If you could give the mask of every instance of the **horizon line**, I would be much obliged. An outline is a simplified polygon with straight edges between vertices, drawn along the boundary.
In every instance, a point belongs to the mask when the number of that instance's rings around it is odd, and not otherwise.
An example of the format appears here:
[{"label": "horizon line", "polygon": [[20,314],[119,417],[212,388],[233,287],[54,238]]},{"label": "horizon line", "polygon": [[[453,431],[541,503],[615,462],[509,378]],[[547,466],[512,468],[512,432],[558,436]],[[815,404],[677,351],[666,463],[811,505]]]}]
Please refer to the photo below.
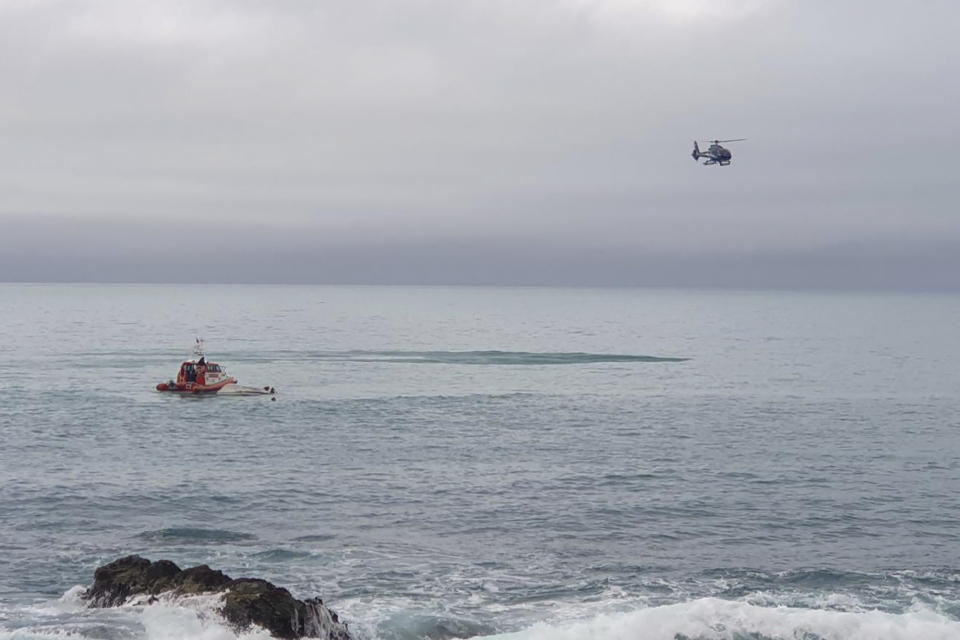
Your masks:
[{"label": "horizon line", "polygon": [[918,287],[914,288],[875,286],[871,287],[773,286],[728,285],[720,284],[651,284],[517,283],[419,283],[415,282],[399,283],[371,282],[287,282],[279,281],[257,282],[219,281],[193,282],[175,281],[145,281],[45,280],[10,281],[0,280],[0,286],[16,285],[23,286],[143,286],[171,287],[182,286],[244,286],[267,287],[273,286],[292,287],[359,287],[382,288],[424,288],[529,289],[636,289],[678,291],[744,292],[756,293],[771,292],[850,294],[927,294],[960,295],[960,288],[935,287],[927,288]]}]

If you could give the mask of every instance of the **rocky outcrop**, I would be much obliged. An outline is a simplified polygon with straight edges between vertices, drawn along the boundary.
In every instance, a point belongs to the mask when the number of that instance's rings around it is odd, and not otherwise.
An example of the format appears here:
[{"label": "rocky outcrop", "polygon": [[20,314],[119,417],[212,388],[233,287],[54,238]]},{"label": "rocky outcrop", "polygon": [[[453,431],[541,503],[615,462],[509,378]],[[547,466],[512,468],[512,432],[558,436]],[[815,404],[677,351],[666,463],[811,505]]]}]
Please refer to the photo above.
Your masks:
[{"label": "rocky outcrop", "polygon": [[266,629],[276,638],[291,639],[308,637],[326,640],[352,640],[345,623],[318,598],[302,601],[294,598],[287,590],[260,579],[233,579],[219,571],[203,565],[182,570],[173,562],[166,560],[152,561],[133,554],[100,567],[95,572],[93,585],[83,594],[92,607],[120,606],[133,597],[169,595],[173,597],[221,593],[223,605],[220,612],[224,619],[239,632],[255,624]]}]

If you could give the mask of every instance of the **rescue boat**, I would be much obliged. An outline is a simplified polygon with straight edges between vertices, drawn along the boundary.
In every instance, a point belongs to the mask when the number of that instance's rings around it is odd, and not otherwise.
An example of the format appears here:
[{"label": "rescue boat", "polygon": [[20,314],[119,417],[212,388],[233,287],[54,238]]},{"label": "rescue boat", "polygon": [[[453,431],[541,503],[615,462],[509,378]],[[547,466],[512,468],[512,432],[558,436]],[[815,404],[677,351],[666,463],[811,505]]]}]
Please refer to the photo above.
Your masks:
[{"label": "rescue boat", "polygon": [[216,363],[207,361],[204,353],[203,340],[197,337],[194,353],[196,358],[184,361],[181,365],[176,378],[157,384],[156,391],[197,394],[212,394],[220,392],[242,395],[253,394],[275,394],[275,389],[271,387],[256,388],[252,387],[240,387],[234,377],[228,375],[224,367]]}]

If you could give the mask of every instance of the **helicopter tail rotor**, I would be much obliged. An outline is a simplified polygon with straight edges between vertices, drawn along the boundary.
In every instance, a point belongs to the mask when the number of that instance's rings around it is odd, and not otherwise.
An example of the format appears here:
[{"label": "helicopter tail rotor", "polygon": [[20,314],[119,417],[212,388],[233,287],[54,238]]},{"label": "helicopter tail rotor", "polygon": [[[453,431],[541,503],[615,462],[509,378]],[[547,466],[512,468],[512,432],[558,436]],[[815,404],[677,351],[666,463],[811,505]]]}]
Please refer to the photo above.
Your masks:
[{"label": "helicopter tail rotor", "polygon": [[697,141],[694,141],[694,147],[693,151],[691,155],[695,161],[699,159],[701,154],[700,153]]}]

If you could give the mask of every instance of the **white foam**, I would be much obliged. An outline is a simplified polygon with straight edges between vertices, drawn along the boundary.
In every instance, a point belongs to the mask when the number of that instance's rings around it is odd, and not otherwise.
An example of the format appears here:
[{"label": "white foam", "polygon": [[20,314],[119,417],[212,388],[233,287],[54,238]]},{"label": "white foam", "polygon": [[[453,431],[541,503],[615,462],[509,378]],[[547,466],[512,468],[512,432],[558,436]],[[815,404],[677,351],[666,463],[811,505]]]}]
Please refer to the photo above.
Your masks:
[{"label": "white foam", "polygon": [[69,638],[76,638],[77,636],[74,631],[63,629],[41,629],[21,629],[10,631],[6,631],[0,630],[0,640],[43,640]]},{"label": "white foam", "polygon": [[240,638],[244,640],[272,640],[267,630],[254,628],[239,635],[224,625],[222,619],[216,611],[222,604],[220,596],[194,596],[163,601],[143,607],[141,618],[147,640],[236,640]]},{"label": "white foam", "polygon": [[831,592],[809,593],[792,592],[784,593],[771,593],[763,591],[756,591],[742,597],[742,601],[759,606],[770,607],[801,607],[815,609],[824,609],[851,612],[861,612],[873,609],[866,605],[857,597],[851,594]]},{"label": "white foam", "polygon": [[814,637],[830,640],[955,640],[960,637],[960,622],[926,607],[916,607],[903,614],[893,614],[875,610],[854,612],[782,607],[764,607],[749,603],[708,598],[683,603],[642,609],[626,613],[601,615],[585,620],[558,625],[538,624],[519,632],[489,636],[487,640],[581,640],[586,637],[595,640],[674,640],[679,633],[695,640],[732,640],[751,634],[769,638],[784,639]]},{"label": "white foam", "polygon": [[[219,613],[223,598],[218,594],[178,597],[162,596],[158,599],[137,597],[120,607],[103,609],[88,609],[79,597],[85,589],[81,587],[74,587],[57,600],[23,609],[30,614],[32,624],[13,630],[0,629],[0,640],[46,640],[58,638],[84,638],[87,627],[103,625],[119,625],[133,629],[142,626],[144,640],[273,640],[265,629],[254,627],[239,635],[227,625]],[[65,618],[61,614],[73,614]]]},{"label": "white foam", "polygon": [[58,602],[72,607],[81,606],[85,606],[85,601],[83,600],[83,596],[87,589],[84,585],[75,585],[66,591],[58,600]]},{"label": "white foam", "polygon": [[43,617],[59,616],[60,615],[80,611],[86,608],[86,603],[82,600],[82,596],[86,589],[83,585],[77,585],[67,590],[59,599],[40,602],[24,607],[23,610],[29,612],[32,616]]},{"label": "white foam", "polygon": [[213,594],[186,596],[173,596],[165,594],[158,597],[146,599],[134,598],[120,609],[134,609],[140,612],[140,623],[144,626],[146,640],[250,640],[271,640],[272,638],[266,630],[255,626],[245,632],[238,634],[227,625],[218,610],[223,606],[222,594]]}]

